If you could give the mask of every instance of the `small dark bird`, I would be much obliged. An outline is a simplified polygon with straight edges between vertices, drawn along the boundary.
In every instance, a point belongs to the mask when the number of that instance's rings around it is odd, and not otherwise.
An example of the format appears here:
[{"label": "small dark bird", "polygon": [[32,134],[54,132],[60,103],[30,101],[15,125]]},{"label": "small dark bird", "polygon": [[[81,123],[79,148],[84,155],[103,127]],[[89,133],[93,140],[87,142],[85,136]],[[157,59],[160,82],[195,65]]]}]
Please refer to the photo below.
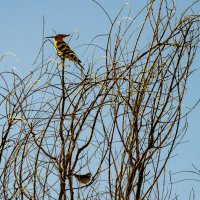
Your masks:
[{"label": "small dark bird", "polygon": [[55,36],[45,37],[48,38],[53,38],[54,40],[54,45],[55,49],[57,52],[58,56],[62,58],[63,59],[67,59],[71,61],[80,66],[83,71],[84,69],[84,68],[81,64],[81,62],[76,55],[73,50],[69,47],[68,43],[66,43],[63,39],[66,37],[71,36],[68,34],[56,34]]},{"label": "small dark bird", "polygon": [[92,174],[90,173],[86,173],[88,174],[81,175],[77,174],[73,174],[80,183],[84,183],[85,184],[89,183],[90,179],[91,181]]}]

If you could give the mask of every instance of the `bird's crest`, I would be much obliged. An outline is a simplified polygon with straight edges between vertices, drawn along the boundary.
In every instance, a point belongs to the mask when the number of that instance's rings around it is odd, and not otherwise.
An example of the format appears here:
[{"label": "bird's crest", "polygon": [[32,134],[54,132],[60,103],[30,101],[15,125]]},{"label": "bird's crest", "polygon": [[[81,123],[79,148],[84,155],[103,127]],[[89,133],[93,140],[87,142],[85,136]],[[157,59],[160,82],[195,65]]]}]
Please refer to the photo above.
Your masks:
[{"label": "bird's crest", "polygon": [[66,37],[70,36],[70,34],[56,34],[54,37],[54,39],[59,40],[57,39],[62,39]]}]

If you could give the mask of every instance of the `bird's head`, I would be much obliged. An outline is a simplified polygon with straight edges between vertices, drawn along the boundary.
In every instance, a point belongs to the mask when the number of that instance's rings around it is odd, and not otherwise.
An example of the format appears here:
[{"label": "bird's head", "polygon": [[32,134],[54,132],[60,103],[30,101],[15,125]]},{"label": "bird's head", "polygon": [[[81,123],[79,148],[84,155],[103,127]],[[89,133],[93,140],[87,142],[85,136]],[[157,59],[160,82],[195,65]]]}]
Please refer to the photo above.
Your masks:
[{"label": "bird's head", "polygon": [[54,40],[58,41],[62,40],[66,37],[69,37],[71,35],[69,34],[57,34],[54,36],[50,36],[45,38],[54,38]]}]

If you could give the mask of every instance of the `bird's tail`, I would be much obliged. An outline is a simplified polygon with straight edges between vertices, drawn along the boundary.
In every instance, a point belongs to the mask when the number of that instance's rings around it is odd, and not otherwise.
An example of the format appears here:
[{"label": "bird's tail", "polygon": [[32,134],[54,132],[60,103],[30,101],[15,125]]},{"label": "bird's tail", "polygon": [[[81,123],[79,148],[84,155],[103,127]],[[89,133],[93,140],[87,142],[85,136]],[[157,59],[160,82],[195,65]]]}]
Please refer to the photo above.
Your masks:
[{"label": "bird's tail", "polygon": [[80,60],[78,59],[77,65],[81,68],[79,68],[81,72],[81,76],[82,78],[84,74],[85,75],[83,71],[84,71],[84,66],[82,65]]},{"label": "bird's tail", "polygon": [[80,69],[84,70],[84,66],[81,64],[81,60],[78,59],[78,60],[77,64],[82,68]]}]

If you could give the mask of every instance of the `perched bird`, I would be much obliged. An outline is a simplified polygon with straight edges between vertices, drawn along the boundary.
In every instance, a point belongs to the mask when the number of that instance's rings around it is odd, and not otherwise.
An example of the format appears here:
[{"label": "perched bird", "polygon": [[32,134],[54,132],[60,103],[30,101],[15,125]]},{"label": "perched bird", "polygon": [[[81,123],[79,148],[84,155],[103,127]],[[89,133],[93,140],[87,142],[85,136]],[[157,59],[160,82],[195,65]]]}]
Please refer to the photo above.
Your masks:
[{"label": "perched bird", "polygon": [[88,173],[83,175],[73,174],[79,182],[86,184],[91,180],[92,174],[90,173]]},{"label": "perched bird", "polygon": [[68,34],[56,34],[55,36],[45,37],[48,38],[53,38],[54,40],[54,46],[57,52],[58,56],[62,58],[63,59],[68,59],[76,64],[77,64],[82,68],[80,69],[84,70],[84,68],[81,64],[81,62],[78,58],[74,52],[69,46],[63,39],[66,37],[71,36]]}]

